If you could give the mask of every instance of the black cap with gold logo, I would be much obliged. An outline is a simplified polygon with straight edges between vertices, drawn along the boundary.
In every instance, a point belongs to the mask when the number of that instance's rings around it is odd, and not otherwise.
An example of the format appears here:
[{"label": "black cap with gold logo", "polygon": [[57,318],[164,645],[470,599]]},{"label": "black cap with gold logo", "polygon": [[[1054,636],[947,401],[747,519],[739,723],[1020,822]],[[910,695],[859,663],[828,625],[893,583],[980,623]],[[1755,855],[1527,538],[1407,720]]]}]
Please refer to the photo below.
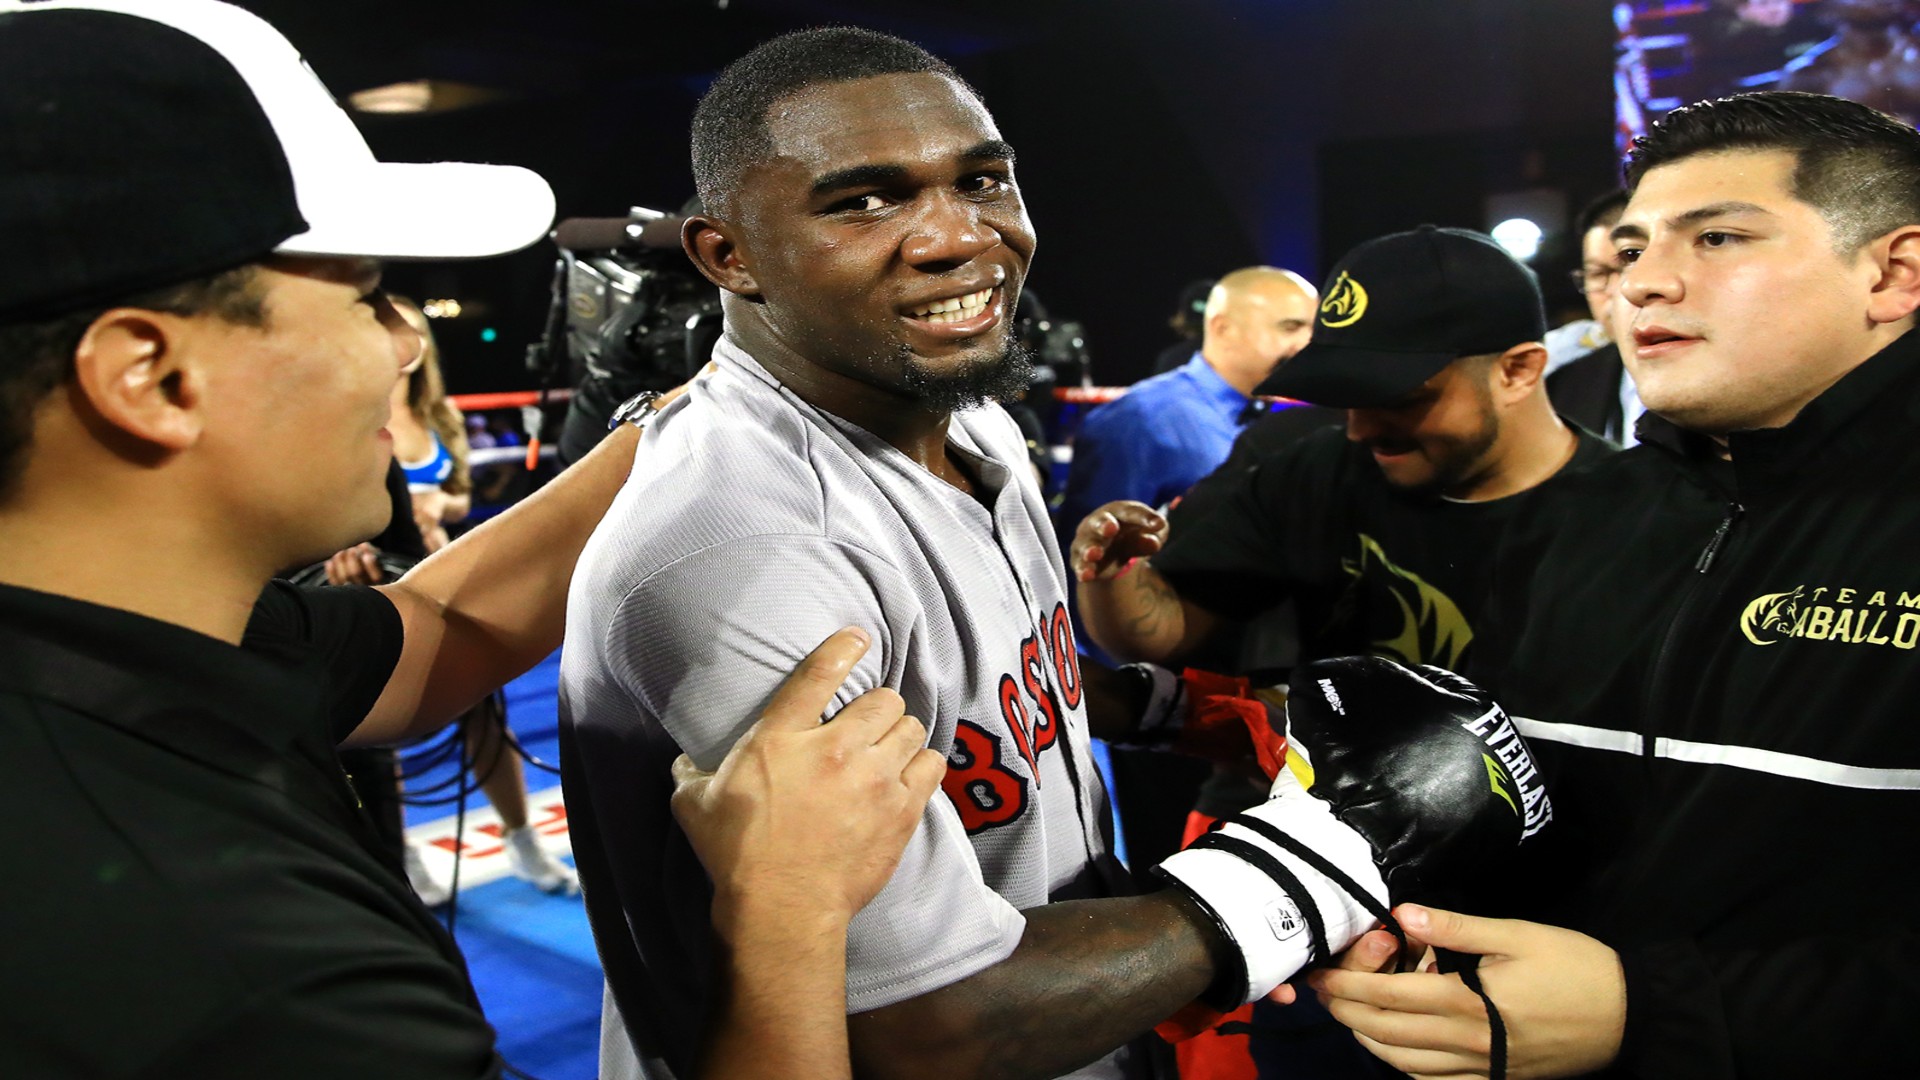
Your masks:
[{"label": "black cap with gold logo", "polygon": [[1429,225],[1362,243],[1339,261],[1325,285],[1311,344],[1285,363],[1267,385],[1271,392],[1336,409],[1384,407],[1403,399],[1459,357],[1504,352],[1516,345],[1540,340],[1547,330],[1542,297],[1534,274],[1481,232]]}]

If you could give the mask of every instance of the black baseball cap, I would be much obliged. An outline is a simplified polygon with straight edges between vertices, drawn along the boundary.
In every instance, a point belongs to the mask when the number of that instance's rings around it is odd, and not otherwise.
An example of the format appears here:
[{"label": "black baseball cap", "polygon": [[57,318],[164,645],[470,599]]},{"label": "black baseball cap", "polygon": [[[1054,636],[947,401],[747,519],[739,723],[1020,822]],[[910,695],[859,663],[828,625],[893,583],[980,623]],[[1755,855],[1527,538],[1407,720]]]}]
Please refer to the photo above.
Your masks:
[{"label": "black baseball cap", "polygon": [[1334,408],[1381,408],[1403,399],[1459,357],[1504,352],[1516,345],[1542,339],[1547,331],[1543,301],[1535,275],[1484,234],[1470,230],[1427,226],[1361,243],[1338,263],[1325,285],[1311,343],[1280,367],[1266,385],[1272,393]]},{"label": "black baseball cap", "polygon": [[419,259],[469,258],[515,251],[543,237],[554,213],[553,191],[539,175],[518,166],[378,163],[351,120],[285,37],[255,15],[217,0],[0,0],[0,322],[44,317],[217,272],[273,254]]}]

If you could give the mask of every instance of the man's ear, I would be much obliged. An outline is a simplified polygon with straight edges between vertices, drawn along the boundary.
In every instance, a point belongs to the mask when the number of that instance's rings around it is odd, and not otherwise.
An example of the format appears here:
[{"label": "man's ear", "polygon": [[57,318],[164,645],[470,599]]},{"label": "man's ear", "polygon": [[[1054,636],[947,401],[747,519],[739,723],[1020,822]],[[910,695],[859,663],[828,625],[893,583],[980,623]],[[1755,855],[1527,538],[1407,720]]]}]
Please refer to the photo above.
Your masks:
[{"label": "man's ear", "polygon": [[97,420],[112,433],[159,451],[178,451],[194,445],[203,431],[203,373],[186,359],[190,350],[184,348],[186,321],[181,317],[122,307],[102,314],[84,333],[75,351],[75,385]]},{"label": "man's ear", "polygon": [[1228,340],[1233,334],[1235,329],[1231,313],[1226,306],[1222,306],[1204,318],[1202,344],[1209,339],[1221,342]]},{"label": "man's ear", "polygon": [[1869,244],[1868,253],[1879,273],[1868,299],[1867,317],[1876,324],[1898,323],[1920,309],[1920,223],[1894,229]]},{"label": "man's ear", "polygon": [[1500,355],[1492,366],[1493,388],[1496,394],[1509,400],[1517,400],[1531,394],[1542,382],[1548,357],[1545,346],[1539,342],[1527,342],[1515,346]]},{"label": "man's ear", "polygon": [[733,236],[734,225],[721,218],[697,215],[687,219],[683,224],[681,237],[684,250],[703,276],[720,288],[743,297],[757,297],[759,293],[757,282]]}]

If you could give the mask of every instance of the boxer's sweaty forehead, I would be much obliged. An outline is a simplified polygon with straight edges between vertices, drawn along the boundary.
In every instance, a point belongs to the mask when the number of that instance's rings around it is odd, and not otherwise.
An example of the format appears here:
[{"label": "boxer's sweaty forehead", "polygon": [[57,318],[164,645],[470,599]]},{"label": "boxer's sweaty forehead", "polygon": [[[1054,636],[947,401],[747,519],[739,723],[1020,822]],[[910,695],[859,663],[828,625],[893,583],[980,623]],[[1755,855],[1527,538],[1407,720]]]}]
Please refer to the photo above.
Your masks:
[{"label": "boxer's sweaty forehead", "polygon": [[782,197],[810,198],[860,184],[884,184],[902,181],[917,173],[938,172],[995,161],[1011,163],[1012,154],[983,104],[961,85],[935,73],[907,73],[815,85],[772,105],[766,123],[772,153],[749,177],[779,188]]}]

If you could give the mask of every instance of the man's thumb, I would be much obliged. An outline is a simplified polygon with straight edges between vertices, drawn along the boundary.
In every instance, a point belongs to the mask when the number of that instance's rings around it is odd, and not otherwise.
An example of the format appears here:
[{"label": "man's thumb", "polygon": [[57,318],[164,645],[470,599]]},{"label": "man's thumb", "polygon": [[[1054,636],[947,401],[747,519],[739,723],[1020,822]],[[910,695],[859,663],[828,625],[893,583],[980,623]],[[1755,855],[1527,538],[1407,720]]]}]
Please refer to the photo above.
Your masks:
[{"label": "man's thumb", "polygon": [[1428,945],[1460,952],[1485,955],[1502,947],[1509,936],[1500,932],[1505,920],[1487,919],[1420,905],[1404,904],[1395,909],[1394,914],[1409,935]]},{"label": "man's thumb", "polygon": [[793,731],[809,730],[819,725],[823,714],[847,679],[855,664],[866,652],[872,640],[871,635],[861,628],[847,627],[829,636],[804,659],[776,690],[756,727]]},{"label": "man's thumb", "polygon": [[712,778],[712,773],[700,769],[687,754],[680,754],[672,764],[671,773],[676,789],[676,794],[686,791],[686,797],[697,797]]}]

